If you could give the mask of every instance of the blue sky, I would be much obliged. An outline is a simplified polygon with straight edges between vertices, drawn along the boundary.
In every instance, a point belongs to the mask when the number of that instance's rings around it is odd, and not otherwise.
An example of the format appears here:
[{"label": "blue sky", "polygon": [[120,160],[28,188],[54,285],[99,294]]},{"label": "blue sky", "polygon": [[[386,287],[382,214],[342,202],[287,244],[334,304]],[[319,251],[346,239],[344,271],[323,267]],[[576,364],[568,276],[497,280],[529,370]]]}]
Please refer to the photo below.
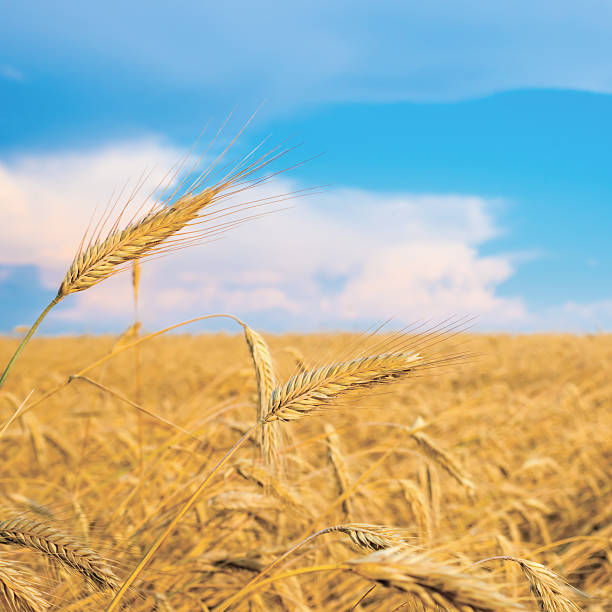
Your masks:
[{"label": "blue sky", "polygon": [[[222,240],[146,265],[143,275],[142,316],[149,329],[213,311],[231,311],[263,330],[338,328],[361,329],[390,316],[402,321],[459,314],[476,314],[479,329],[515,331],[560,330],[588,332],[612,329],[612,259],[609,238],[612,227],[612,183],[609,152],[612,130],[612,7],[605,2],[471,2],[232,3],[231,10],[217,3],[177,2],[172,7],[145,2],[90,4],[23,2],[5,9],[0,34],[0,208],[5,221],[0,242],[0,331],[29,322],[52,296],[93,209],[152,164],[167,169],[190,146],[209,119],[215,127],[238,105],[229,133],[265,99],[266,103],[241,141],[244,148],[264,137],[303,143],[296,159],[324,152],[322,156],[286,174],[267,187],[271,193],[325,184],[323,194],[294,201],[293,208],[245,225]],[[128,279],[120,277],[62,303],[41,329],[42,333],[118,331],[131,321]]]}]

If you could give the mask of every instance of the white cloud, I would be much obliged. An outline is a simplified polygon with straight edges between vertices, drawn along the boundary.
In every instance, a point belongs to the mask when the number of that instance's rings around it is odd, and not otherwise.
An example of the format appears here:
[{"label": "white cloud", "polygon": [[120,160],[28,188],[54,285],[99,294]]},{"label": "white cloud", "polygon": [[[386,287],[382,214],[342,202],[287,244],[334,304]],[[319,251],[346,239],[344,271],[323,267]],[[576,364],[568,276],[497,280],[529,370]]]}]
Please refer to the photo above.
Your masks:
[{"label": "white cloud", "polygon": [[[484,323],[501,327],[521,320],[526,314],[520,298],[499,297],[497,287],[514,273],[510,255],[480,256],[478,245],[500,233],[493,216],[501,203],[474,196],[451,194],[420,195],[375,193],[351,189],[331,189],[320,195],[295,200],[292,208],[240,226],[212,244],[191,248],[143,266],[141,300],[146,326],[153,327],[212,312],[228,312],[275,329],[363,325],[392,316],[401,321],[468,313],[479,316]],[[43,269],[46,287],[56,287],[72,257],[95,203],[104,204],[120,181],[138,176],[144,168],[158,161],[152,180],[158,181],[180,155],[155,141],[124,144],[84,153],[63,153],[17,158],[0,166],[0,201],[7,239],[0,244],[0,264],[34,263]],[[94,324],[102,320],[125,322],[133,315],[128,275],[121,275],[85,292],[70,296],[54,316],[65,323]],[[255,198],[295,190],[297,186],[284,179],[259,187]]]},{"label": "white cloud", "polygon": [[612,329],[612,299],[606,300],[599,300],[588,302],[582,302],[568,301],[558,307],[550,309],[542,326],[547,329],[597,332],[606,329]]},{"label": "white cloud", "polygon": [[[45,155],[27,155],[0,163],[0,207],[3,219],[3,238],[0,247],[0,262],[7,264],[32,264],[40,266],[46,286],[57,283],[57,274],[72,258],[82,235],[93,217],[95,208],[100,211],[125,188],[120,203],[124,202],[139,177],[147,168],[151,169],[150,184],[156,184],[162,181],[167,170],[179,157],[179,153],[152,140],[106,147],[100,150],[56,153]],[[141,199],[147,193],[142,189]]]}]

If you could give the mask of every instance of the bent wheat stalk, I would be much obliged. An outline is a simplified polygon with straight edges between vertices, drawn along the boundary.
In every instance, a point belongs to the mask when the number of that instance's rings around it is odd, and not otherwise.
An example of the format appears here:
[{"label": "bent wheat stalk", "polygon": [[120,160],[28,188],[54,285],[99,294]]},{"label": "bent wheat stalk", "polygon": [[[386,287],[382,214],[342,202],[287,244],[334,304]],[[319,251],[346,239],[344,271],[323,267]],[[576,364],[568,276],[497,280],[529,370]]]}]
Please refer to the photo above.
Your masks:
[{"label": "bent wheat stalk", "polygon": [[[353,573],[365,579],[407,594],[413,599],[410,603],[420,603],[428,609],[441,609],[451,612],[507,612],[511,610],[525,610],[525,608],[499,592],[486,583],[470,575],[462,573],[452,567],[429,559],[423,555],[398,555],[398,551],[392,549],[370,554],[365,557],[339,563],[325,564],[295,569],[275,575],[255,583],[250,583],[242,592],[242,597],[282,579],[310,573],[340,571]],[[228,600],[213,610],[215,612],[224,612]]]},{"label": "bent wheat stalk", "polygon": [[324,528],[299,541],[266,566],[237,592],[218,606],[214,612],[223,612],[240,601],[242,597],[252,590],[252,585],[260,581],[267,574],[295,551],[319,536],[331,533],[342,533],[348,536],[352,543],[359,548],[369,552],[392,548],[399,549],[407,546],[407,533],[402,529],[378,525],[349,523]]}]

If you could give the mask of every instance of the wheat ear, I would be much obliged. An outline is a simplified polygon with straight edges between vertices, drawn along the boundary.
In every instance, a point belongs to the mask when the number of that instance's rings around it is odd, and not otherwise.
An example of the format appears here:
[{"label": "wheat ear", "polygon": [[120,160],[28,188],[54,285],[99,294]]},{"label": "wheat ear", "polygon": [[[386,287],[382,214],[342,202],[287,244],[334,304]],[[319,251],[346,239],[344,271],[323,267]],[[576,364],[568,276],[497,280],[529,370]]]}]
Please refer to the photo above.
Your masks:
[{"label": "wheat ear", "polygon": [[400,528],[378,525],[355,523],[348,523],[328,528],[328,532],[339,532],[348,535],[352,543],[359,548],[368,551],[377,551],[394,548],[399,549],[407,546],[408,535],[406,531]]},{"label": "wheat ear", "polygon": [[41,612],[48,609],[49,605],[40,592],[31,585],[31,581],[26,581],[22,572],[14,565],[0,560],[0,609],[12,612]]},{"label": "wheat ear", "polygon": [[581,608],[572,600],[571,593],[585,595],[565,582],[563,578],[542,564],[511,556],[495,556],[479,562],[479,564],[494,560],[512,561],[519,565],[530,585],[530,589],[538,604],[539,609],[543,612],[579,612]]},{"label": "wheat ear", "polygon": [[463,486],[470,492],[474,492],[475,488],[475,484],[465,473],[453,458],[445,451],[436,445],[432,439],[422,432],[411,433],[411,436],[417,443],[421,451],[428,457],[439,465],[459,483]]},{"label": "wheat ear", "polygon": [[131,223],[123,230],[113,231],[104,239],[95,241],[84,250],[79,250],[60,285],[56,296],[43,311],[24,337],[0,378],[0,388],[16,359],[49,311],[67,295],[90,288],[120,270],[125,264],[143,257],[160,253],[164,242],[196,220],[201,210],[213,202],[215,196],[222,191],[221,186],[204,190],[201,194],[187,196],[180,199],[173,206],[155,210],[137,221]]},{"label": "wheat ear", "polygon": [[405,479],[401,479],[397,481],[401,489],[404,497],[409,506],[411,511],[419,526],[419,529],[424,539],[430,539],[432,532],[432,522],[431,513],[423,491],[415,482]]},{"label": "wheat ear", "polygon": [[0,544],[14,545],[28,548],[39,551],[49,558],[57,561],[69,570],[80,574],[97,588],[114,590],[118,588],[117,579],[107,561],[97,553],[85,547],[72,537],[61,533],[49,526],[29,518],[18,518],[0,521]]},{"label": "wheat ear", "polygon": [[307,508],[297,492],[291,489],[287,484],[265,468],[250,462],[241,462],[237,464],[236,469],[239,475],[248,480],[254,482],[264,490],[266,494],[270,494],[287,504],[296,511],[304,512],[310,514]]},{"label": "wheat ear", "polygon": [[251,356],[255,370],[258,390],[257,420],[264,422],[258,433],[259,444],[266,464],[271,469],[279,468],[279,452],[283,439],[282,424],[277,422],[266,422],[272,392],[277,384],[277,380],[272,359],[267,344],[260,334],[245,325],[244,330],[245,337]]},{"label": "wheat ear", "polygon": [[[349,488],[349,478],[347,466],[340,448],[340,439],[333,425],[326,423],[324,427],[327,440],[327,456],[334,472],[337,487],[339,496],[342,496]],[[342,502],[342,508],[345,520],[351,520],[352,512],[351,501],[349,497],[345,497]]]},{"label": "wheat ear", "polygon": [[405,377],[417,368],[422,357],[416,353],[385,353],[333,364],[296,375],[281,387],[277,387],[272,393],[266,422],[275,420],[290,421],[298,419],[331,403],[340,396],[348,392],[396,381]]},{"label": "wheat ear", "polygon": [[345,567],[363,578],[410,594],[414,599],[428,608],[460,612],[476,611],[483,612],[498,612],[512,610],[524,610],[524,608],[492,588],[486,583],[467,574],[461,573],[455,568],[432,560],[422,555],[398,556],[398,551],[391,549],[370,554],[366,557],[346,562]]}]

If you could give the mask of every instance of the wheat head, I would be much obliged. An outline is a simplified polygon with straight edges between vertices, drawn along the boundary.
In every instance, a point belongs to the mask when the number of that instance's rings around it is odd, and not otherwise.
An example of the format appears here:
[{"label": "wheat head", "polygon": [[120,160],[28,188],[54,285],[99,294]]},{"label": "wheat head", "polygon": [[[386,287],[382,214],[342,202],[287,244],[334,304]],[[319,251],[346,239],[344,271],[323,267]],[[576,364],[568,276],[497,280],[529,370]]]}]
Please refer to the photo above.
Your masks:
[{"label": "wheat head", "polygon": [[339,532],[348,535],[352,543],[359,548],[369,551],[377,551],[387,549],[396,549],[405,548],[408,544],[407,540],[408,536],[405,530],[398,528],[378,525],[355,523],[350,523],[334,526],[328,529],[329,532]]},{"label": "wheat head", "polygon": [[[340,439],[333,425],[326,423],[324,427],[327,440],[327,457],[333,469],[339,496],[342,496],[349,488],[349,478],[347,466],[340,448]],[[342,507],[344,514],[345,520],[351,520],[352,513],[351,500],[347,496],[342,502]]]},{"label": "wheat head", "polygon": [[112,232],[105,238],[95,242],[77,254],[60,285],[56,299],[58,300],[69,294],[88,289],[112,275],[131,261],[160,253],[164,242],[184,229],[198,218],[202,209],[210,205],[224,189],[220,187],[205,189],[202,193],[181,198],[174,205],[153,211],[142,218],[129,224],[122,230]]},{"label": "wheat head", "polygon": [[579,593],[567,584],[564,579],[542,564],[511,556],[503,556],[496,559],[511,561],[518,564],[529,583],[530,589],[538,604],[539,609],[543,612],[579,612],[580,608],[572,598],[572,592]]},{"label": "wheat head", "polygon": [[29,518],[16,518],[0,521],[0,544],[15,545],[39,551],[49,558],[58,562],[70,571],[78,573],[98,589],[117,590],[117,579],[108,562],[96,552],[85,547],[74,538],[61,533],[54,528],[43,523]]},{"label": "wheat head", "polygon": [[422,357],[416,353],[385,353],[333,364],[296,375],[285,384],[272,392],[266,422],[277,420],[292,421],[323,407],[328,405],[345,393],[396,381],[405,377],[417,368]]}]

